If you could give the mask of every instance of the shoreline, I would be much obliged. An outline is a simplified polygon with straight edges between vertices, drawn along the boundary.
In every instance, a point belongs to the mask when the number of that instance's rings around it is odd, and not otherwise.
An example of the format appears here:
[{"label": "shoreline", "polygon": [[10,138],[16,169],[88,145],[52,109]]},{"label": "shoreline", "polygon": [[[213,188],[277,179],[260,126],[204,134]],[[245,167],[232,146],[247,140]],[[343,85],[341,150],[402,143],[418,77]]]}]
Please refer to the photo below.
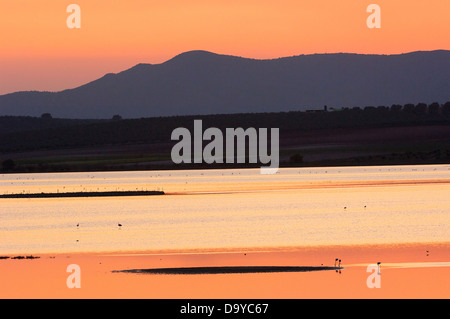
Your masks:
[{"label": "shoreline", "polygon": [[[403,255],[398,253],[398,251],[411,252],[418,252],[410,261],[423,261],[426,256],[426,251],[439,250],[450,252],[450,242],[405,242],[403,243],[354,244],[332,245],[298,246],[251,247],[236,247],[204,248],[178,249],[164,249],[100,251],[96,251],[24,252],[0,253],[0,261],[5,260],[40,259],[50,259],[58,257],[73,258],[97,257],[100,258],[136,258],[167,257],[179,256],[189,258],[199,256],[217,256],[254,255],[301,254],[309,257],[317,255],[323,255],[335,253],[349,257],[349,254],[354,255],[350,260],[363,260],[368,256],[376,255],[393,257],[397,261],[404,261]],[[450,260],[449,253],[446,257]]]},{"label": "shoreline", "polygon": [[[265,164],[241,164],[237,163],[229,164],[209,164],[203,163],[201,164],[167,164],[129,165],[123,168],[109,167],[88,167],[74,168],[70,169],[65,167],[50,169],[32,169],[26,168],[9,171],[0,171],[0,174],[6,175],[23,174],[37,174],[70,173],[119,172],[138,171],[186,171],[209,170],[259,169]],[[333,168],[344,167],[364,167],[387,166],[422,166],[445,165],[450,165],[450,160],[428,161],[423,160],[409,161],[385,161],[379,160],[363,161],[361,160],[357,161],[353,159],[348,159],[344,161],[340,160],[324,160],[312,162],[306,162],[299,164],[285,162],[283,161],[279,163],[279,168],[294,168],[303,169],[301,168],[311,169],[327,167]]]}]

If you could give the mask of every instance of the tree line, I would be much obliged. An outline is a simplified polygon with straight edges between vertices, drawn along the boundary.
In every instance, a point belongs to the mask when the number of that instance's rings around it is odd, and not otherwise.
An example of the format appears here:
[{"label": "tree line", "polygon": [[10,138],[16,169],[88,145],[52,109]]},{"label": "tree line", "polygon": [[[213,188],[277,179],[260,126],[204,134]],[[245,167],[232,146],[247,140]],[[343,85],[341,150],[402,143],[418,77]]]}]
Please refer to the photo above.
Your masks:
[{"label": "tree line", "polygon": [[280,128],[280,140],[287,134],[304,131],[341,128],[364,128],[373,127],[450,124],[450,101],[444,104],[434,103],[428,104],[424,103],[386,106],[347,107],[338,110],[332,108],[307,112],[303,111],[297,111],[270,113],[257,113],[175,116],[134,119],[123,119],[118,115],[108,120],[80,120],[58,119],[49,117],[43,118],[17,117],[0,117],[0,127],[5,123],[14,124],[20,126],[15,129],[4,130],[0,129],[0,154],[15,152],[81,147],[90,147],[98,145],[112,145],[146,143],[163,143],[171,141],[171,134],[174,129],[180,127],[185,127],[192,131],[194,119],[202,119],[204,127],[216,127],[223,130],[228,127],[235,128],[239,127],[246,128]]}]

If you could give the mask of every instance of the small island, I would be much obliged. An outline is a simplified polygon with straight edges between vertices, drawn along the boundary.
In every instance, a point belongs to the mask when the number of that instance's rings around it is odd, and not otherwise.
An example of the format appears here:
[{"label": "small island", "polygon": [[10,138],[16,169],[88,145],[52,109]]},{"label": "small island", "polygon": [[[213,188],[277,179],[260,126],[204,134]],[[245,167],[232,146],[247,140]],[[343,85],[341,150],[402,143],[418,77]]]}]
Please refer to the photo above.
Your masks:
[{"label": "small island", "polygon": [[183,275],[196,274],[218,274],[251,273],[269,273],[292,272],[309,272],[313,271],[336,270],[344,269],[343,267],[321,266],[218,266],[216,267],[190,267],[168,268],[146,269],[137,269],[115,270],[111,272],[116,273],[128,273],[151,274],[163,274],[172,275],[179,274]]},{"label": "small island", "polygon": [[108,191],[106,192],[78,192],[44,193],[28,193],[8,194],[4,194],[0,195],[0,198],[31,199],[29,198],[75,198],[98,197],[107,197],[130,196],[141,196],[164,195],[164,191]]}]

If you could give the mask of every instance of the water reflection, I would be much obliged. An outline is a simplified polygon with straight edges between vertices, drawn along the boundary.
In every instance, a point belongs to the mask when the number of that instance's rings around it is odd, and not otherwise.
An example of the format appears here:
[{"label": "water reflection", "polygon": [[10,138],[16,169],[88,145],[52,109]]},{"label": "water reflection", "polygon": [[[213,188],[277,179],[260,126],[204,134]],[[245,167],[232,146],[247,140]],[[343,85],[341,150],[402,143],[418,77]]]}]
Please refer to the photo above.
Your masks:
[{"label": "water reflection", "polygon": [[287,168],[272,176],[259,174],[259,169],[245,170],[79,173],[22,175],[1,175],[0,192],[8,192],[71,191],[162,189],[169,195],[142,197],[32,199],[0,199],[0,254],[23,253],[150,250],[229,249],[240,247],[281,247],[391,243],[450,242],[450,197],[450,165],[429,166],[318,168]]}]

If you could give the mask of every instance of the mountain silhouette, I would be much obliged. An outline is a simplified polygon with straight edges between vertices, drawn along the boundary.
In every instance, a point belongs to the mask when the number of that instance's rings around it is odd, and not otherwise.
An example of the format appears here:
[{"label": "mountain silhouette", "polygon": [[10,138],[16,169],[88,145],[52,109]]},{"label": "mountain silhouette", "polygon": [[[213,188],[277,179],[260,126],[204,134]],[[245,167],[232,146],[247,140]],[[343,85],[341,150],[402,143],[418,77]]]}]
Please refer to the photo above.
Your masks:
[{"label": "mountain silhouette", "polygon": [[181,54],[161,64],[140,64],[117,74],[107,74],[103,77],[79,87],[58,92],[42,92],[32,91],[12,93],[0,96],[0,115],[39,116],[43,113],[51,113],[53,117],[66,118],[109,118],[118,113],[124,118],[135,118],[159,116],[267,112],[274,112],[313,109],[322,109],[326,104],[329,108],[374,106],[395,104],[445,102],[450,100],[450,51],[439,50],[395,55],[369,55],[341,53],[304,55],[266,60],[251,59],[217,54],[204,51],[192,51]]}]

